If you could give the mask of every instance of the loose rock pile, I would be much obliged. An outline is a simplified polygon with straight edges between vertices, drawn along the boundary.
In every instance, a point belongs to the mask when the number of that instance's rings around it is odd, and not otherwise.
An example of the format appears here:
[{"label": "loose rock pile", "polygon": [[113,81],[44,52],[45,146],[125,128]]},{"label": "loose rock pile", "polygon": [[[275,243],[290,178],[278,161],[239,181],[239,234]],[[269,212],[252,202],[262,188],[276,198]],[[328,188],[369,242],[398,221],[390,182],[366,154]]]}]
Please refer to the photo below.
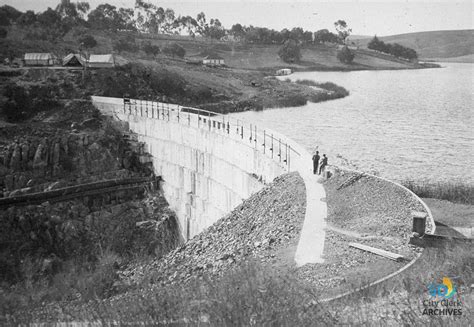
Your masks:
[{"label": "loose rock pile", "polygon": [[297,173],[292,173],[276,178],[274,182],[252,196],[228,215],[188,242],[170,253],[162,259],[143,266],[130,268],[122,273],[123,283],[149,285],[148,283],[158,284],[181,283],[186,282],[193,278],[205,275],[210,276],[215,276],[223,274],[235,264],[252,258],[256,258],[264,262],[272,259],[277,251],[285,248],[289,243],[297,241],[303,223],[305,211],[305,192],[304,183]]}]

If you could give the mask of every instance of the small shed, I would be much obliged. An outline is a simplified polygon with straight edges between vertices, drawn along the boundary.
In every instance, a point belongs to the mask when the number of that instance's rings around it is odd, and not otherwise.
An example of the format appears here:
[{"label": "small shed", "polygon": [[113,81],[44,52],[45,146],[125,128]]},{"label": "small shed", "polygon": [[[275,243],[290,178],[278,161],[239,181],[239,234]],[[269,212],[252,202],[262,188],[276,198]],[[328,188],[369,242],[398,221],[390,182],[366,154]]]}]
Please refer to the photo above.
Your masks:
[{"label": "small shed", "polygon": [[113,68],[115,65],[115,59],[113,55],[111,54],[107,54],[103,55],[90,55],[88,62],[88,67],[93,68]]},{"label": "small shed", "polygon": [[85,58],[79,54],[75,54],[71,53],[64,57],[63,60],[63,66],[76,67],[86,66],[85,65],[87,61],[86,58]]},{"label": "small shed", "polygon": [[278,76],[289,75],[292,73],[292,70],[288,68],[283,68],[285,69],[280,69],[276,71],[276,75]]},{"label": "small shed", "polygon": [[218,55],[216,54],[210,54],[203,58],[203,61],[202,61],[204,65],[215,66],[221,66],[225,64],[224,59]]},{"label": "small shed", "polygon": [[27,66],[50,66],[54,65],[57,60],[56,56],[50,53],[25,53],[24,58],[24,64]]}]

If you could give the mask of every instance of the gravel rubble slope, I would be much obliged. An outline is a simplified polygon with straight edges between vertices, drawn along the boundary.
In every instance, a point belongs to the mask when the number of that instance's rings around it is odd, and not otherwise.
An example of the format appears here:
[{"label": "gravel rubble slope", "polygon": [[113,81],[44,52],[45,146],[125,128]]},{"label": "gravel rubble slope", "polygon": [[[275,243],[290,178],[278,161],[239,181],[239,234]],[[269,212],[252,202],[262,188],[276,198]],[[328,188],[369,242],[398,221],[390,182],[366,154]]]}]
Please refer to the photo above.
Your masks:
[{"label": "gravel rubble slope", "polygon": [[189,281],[192,277],[220,275],[230,268],[236,263],[253,258],[266,262],[275,257],[275,253],[284,249],[290,244],[297,242],[303,224],[306,204],[306,200],[304,182],[297,173],[290,173],[276,178],[273,183],[253,195],[236,208],[228,215],[191,240],[181,246],[163,258],[142,266],[134,267],[121,273],[126,284],[139,284],[143,282],[157,284],[181,283]]}]

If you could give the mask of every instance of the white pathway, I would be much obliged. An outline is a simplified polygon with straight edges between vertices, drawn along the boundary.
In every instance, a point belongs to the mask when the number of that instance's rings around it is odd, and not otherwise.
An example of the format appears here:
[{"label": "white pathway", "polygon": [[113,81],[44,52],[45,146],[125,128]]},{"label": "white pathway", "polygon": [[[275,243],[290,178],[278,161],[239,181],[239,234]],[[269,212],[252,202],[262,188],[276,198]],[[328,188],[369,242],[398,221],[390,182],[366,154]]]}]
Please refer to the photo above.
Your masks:
[{"label": "white pathway", "polygon": [[322,184],[318,183],[321,176],[312,174],[312,162],[310,157],[304,156],[307,158],[302,158],[303,165],[297,170],[305,182],[306,192],[306,209],[305,218],[295,256],[296,266],[301,266],[310,263],[322,263],[325,238],[325,233],[327,213],[327,205],[322,199],[326,197],[326,193]]}]

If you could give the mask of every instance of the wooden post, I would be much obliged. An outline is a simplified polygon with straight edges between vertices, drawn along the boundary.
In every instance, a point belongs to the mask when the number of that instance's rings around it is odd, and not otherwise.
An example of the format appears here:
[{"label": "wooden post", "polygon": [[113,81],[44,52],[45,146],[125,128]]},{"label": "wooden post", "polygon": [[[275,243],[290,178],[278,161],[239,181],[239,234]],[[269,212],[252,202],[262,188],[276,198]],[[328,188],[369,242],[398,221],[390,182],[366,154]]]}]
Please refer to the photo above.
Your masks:
[{"label": "wooden post", "polygon": [[412,212],[413,222],[412,231],[416,233],[420,236],[422,236],[425,234],[426,224],[426,220],[427,214],[423,212],[413,211]]},{"label": "wooden post", "polygon": [[255,148],[257,148],[257,127],[255,124],[255,130],[254,134],[255,136],[254,135]]},{"label": "wooden post", "polygon": [[273,138],[273,133],[271,136],[271,149],[270,147],[271,153],[271,157],[273,160],[273,155],[274,151],[273,147],[274,147],[273,143],[274,139]]},{"label": "wooden post", "polygon": [[279,162],[281,162],[281,139],[279,139],[279,153],[278,154],[279,158]]}]

